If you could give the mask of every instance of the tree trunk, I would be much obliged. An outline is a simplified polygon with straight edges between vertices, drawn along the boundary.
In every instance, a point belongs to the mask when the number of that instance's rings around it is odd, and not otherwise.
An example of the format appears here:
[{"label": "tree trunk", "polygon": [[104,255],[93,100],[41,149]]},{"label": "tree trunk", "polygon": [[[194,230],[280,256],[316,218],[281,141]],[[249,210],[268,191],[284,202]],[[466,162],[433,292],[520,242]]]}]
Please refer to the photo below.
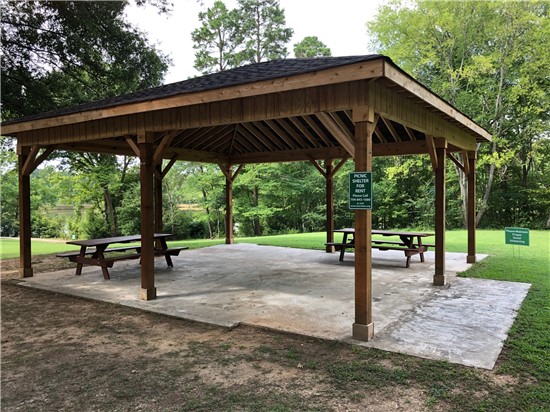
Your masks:
[{"label": "tree trunk", "polygon": [[[261,228],[260,221],[258,217],[254,217],[253,222],[253,226],[254,236],[261,236]],[[257,186],[254,186],[253,191],[253,199],[252,197],[253,203],[253,208],[257,208],[258,206],[259,190]]]},{"label": "tree trunk", "polygon": [[[476,218],[476,227],[478,227],[485,211],[486,211],[488,204],[489,196],[491,192],[492,186],[494,179],[494,174],[497,166],[493,163],[491,163],[489,169],[489,173],[481,205],[480,206]],[[496,143],[493,143],[492,150],[493,155],[496,151]]]},{"label": "tree trunk", "polygon": [[[457,165],[453,164],[456,174],[457,174],[460,191],[461,199],[461,207],[463,223],[463,228],[467,230],[467,214],[468,210],[467,199],[467,177]],[[463,159],[463,162],[468,162],[468,159]]]},{"label": "tree trunk", "polygon": [[[207,219],[207,223],[209,235],[209,238],[212,239],[213,237],[213,231],[211,223],[210,212],[209,208],[207,205],[205,208]],[[207,204],[207,194],[205,190],[203,189],[202,188],[203,199],[205,203],[206,206]]]},{"label": "tree trunk", "polygon": [[104,187],[103,192],[104,196],[104,200],[105,212],[107,220],[109,226],[110,236],[116,236],[118,231],[115,212],[111,195],[109,191],[108,187]]}]

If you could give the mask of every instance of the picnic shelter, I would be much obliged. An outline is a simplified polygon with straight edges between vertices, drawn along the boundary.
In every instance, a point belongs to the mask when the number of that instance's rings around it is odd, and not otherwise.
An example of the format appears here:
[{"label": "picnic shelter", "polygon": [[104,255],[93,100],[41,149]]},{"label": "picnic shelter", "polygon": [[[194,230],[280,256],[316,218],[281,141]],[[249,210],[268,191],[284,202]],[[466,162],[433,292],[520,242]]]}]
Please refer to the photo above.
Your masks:
[{"label": "picnic shelter", "polygon": [[[3,122],[2,135],[16,137],[19,171],[20,250],[20,277],[34,276],[31,263],[30,174],[54,151],[92,152],[139,157],[141,193],[141,300],[156,299],[154,264],[154,233],[162,231],[162,179],[177,160],[217,163],[226,178],[226,243],[233,244],[232,184],[244,165],[268,162],[307,161],[312,163],[326,178],[327,210],[327,243],[333,242],[333,177],[347,159],[353,159],[356,172],[371,172],[373,156],[429,155],[435,176],[435,262],[434,285],[445,285],[445,165],[448,158],[468,176],[468,240],[467,261],[472,264],[476,261],[475,230],[476,151],[479,144],[492,141],[490,134],[465,115],[404,72],[387,57],[380,55],[273,60],[58,110]],[[355,320],[352,333],[355,339],[368,340],[373,338],[371,241],[372,231],[372,210],[355,210]]]}]

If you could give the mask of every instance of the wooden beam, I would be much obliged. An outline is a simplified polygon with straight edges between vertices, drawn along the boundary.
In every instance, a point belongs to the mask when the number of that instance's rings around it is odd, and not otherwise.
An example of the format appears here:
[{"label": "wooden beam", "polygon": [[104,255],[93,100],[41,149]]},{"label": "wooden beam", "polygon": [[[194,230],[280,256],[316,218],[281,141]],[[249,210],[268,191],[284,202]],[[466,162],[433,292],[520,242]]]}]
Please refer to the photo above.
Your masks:
[{"label": "wooden beam", "polygon": [[24,176],[30,176],[30,175],[35,168],[34,163],[35,165],[35,160],[39,152],[40,148],[41,147],[37,145],[33,145],[28,153],[25,157],[25,162],[23,166],[22,165],[21,174]]},{"label": "wooden beam", "polygon": [[435,145],[433,136],[429,135],[426,135],[425,137],[427,145],[428,151],[432,165],[432,168],[434,172],[436,172],[438,168],[438,158],[437,153],[435,149]]},{"label": "wooden beam", "polygon": [[346,162],[351,158],[349,157],[351,156],[347,155],[336,165],[337,166],[333,168],[332,173],[333,176],[339,171],[341,167],[343,167]]},{"label": "wooden beam", "polygon": [[125,136],[125,139],[128,144],[132,150],[134,154],[138,157],[140,157],[140,149],[136,143],[133,139],[132,136]]},{"label": "wooden beam", "polygon": [[154,267],[154,212],[153,189],[153,171],[154,169],[152,164],[153,150],[152,140],[154,136],[152,133],[148,132],[138,136],[140,156],[140,177],[141,199],[140,209],[141,223],[141,287],[140,298],[143,300],[149,300],[156,299],[156,293]]},{"label": "wooden beam", "polygon": [[163,179],[173,166],[177,160],[177,156],[175,154],[169,161],[169,163],[163,168],[161,175]]},{"label": "wooden beam", "polygon": [[[309,160],[311,164],[313,164],[315,168],[319,171],[324,178],[326,179],[330,176],[327,176],[325,171],[317,162],[317,160],[310,158]],[[332,171],[332,167],[331,165],[331,169]]]},{"label": "wooden beam", "polygon": [[393,138],[395,142],[401,142],[402,139],[401,139],[390,120],[388,120],[383,117],[381,117],[383,122],[387,128]]},{"label": "wooden beam", "polygon": [[328,158],[335,159],[340,159],[349,155],[343,148],[337,147],[330,148],[309,149],[293,150],[289,150],[277,152],[246,153],[233,155],[228,158],[231,163],[242,163],[246,164],[251,163],[264,163],[281,162],[304,161],[309,161],[311,158],[320,160]]},{"label": "wooden beam", "polygon": [[[464,165],[450,153],[448,152],[447,151],[447,156],[461,171],[465,173],[465,165]],[[467,157],[465,160],[466,160],[467,163]]]},{"label": "wooden beam", "polygon": [[386,156],[399,156],[421,154],[426,154],[428,150],[427,142],[423,141],[414,141],[410,142],[386,143],[378,143],[373,145],[373,156],[377,157]]},{"label": "wooden beam", "polygon": [[[374,325],[372,315],[372,250],[371,246],[372,230],[372,210],[355,210],[355,233],[354,237],[355,243],[355,322],[352,329],[352,338],[369,342],[374,336]],[[372,137],[375,127],[374,122],[357,122],[355,126],[355,142],[356,146],[355,167],[355,172],[370,172],[372,168]]]},{"label": "wooden beam", "polygon": [[415,135],[411,128],[406,126],[403,126],[411,141],[416,140],[417,140]]},{"label": "wooden beam", "polygon": [[445,231],[446,185],[446,167],[445,162],[447,145],[445,139],[436,139],[435,143],[438,162],[438,166],[435,172],[435,190],[436,194],[435,205],[435,272],[432,283],[436,286],[442,286],[446,284],[445,267]]},{"label": "wooden beam", "polygon": [[324,131],[315,121],[312,117],[313,116],[304,116],[301,118],[303,118],[310,128],[312,128],[316,134],[320,137],[327,147],[333,147],[334,145]]},{"label": "wooden beam", "polygon": [[[334,221],[334,173],[335,175],[332,158],[324,160],[325,170],[319,167],[320,171],[325,178],[326,219],[326,243],[334,243],[334,228],[335,230]],[[335,250],[334,246],[326,246],[326,253],[333,253]],[[319,166],[316,161],[312,160],[316,167]]]},{"label": "wooden beam", "polygon": [[[469,157],[469,152],[465,151],[461,151],[463,161],[464,169],[464,173],[467,175],[469,175],[471,169],[470,168],[470,162],[468,161]],[[475,156],[475,152],[473,152],[474,154]]]},{"label": "wooden beam", "polygon": [[316,113],[315,115],[319,120],[327,129],[331,134],[349,154],[353,157],[355,157],[355,144],[343,130],[339,128],[339,127],[329,115],[325,113]]},{"label": "wooden beam", "polygon": [[467,152],[466,158],[464,156],[465,162],[469,165],[468,182],[467,215],[468,241],[468,246],[467,263],[476,263],[476,152]]},{"label": "wooden beam", "polygon": [[18,165],[19,193],[18,200],[20,249],[19,260],[19,278],[33,277],[31,246],[31,217],[30,174],[24,174],[24,169],[30,155],[28,148],[18,147]]},{"label": "wooden beam", "polygon": [[175,137],[181,133],[179,129],[178,131],[174,131],[168,132],[164,135],[160,143],[156,148],[153,157],[153,166],[155,166],[161,162],[162,162],[162,155],[166,148],[170,146]]}]

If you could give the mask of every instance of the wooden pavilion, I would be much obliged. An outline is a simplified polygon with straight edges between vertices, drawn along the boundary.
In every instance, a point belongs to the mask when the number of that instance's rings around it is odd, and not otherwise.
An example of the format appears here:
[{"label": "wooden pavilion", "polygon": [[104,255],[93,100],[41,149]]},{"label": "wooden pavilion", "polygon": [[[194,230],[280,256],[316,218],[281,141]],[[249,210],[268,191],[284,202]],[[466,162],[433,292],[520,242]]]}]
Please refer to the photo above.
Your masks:
[{"label": "wooden pavilion", "polygon": [[[445,285],[445,165],[447,157],[468,175],[468,263],[475,263],[475,177],[477,144],[492,141],[487,131],[401,70],[387,57],[379,55],[276,60],[246,66],[137,92],[5,122],[2,126],[2,135],[16,137],[19,166],[20,249],[20,277],[32,277],[30,211],[30,173],[55,150],[102,153],[139,157],[141,186],[141,300],[156,299],[153,234],[162,230],[162,179],[177,160],[218,163],[226,178],[226,243],[232,243],[232,184],[243,165],[252,163],[298,161],[311,161],[326,178],[327,206],[327,242],[333,241],[333,176],[346,159],[354,159],[356,172],[371,171],[372,156],[429,154],[435,175],[435,260],[434,285]],[[355,210],[355,320],[352,337],[369,341],[374,335],[372,313],[371,210]]]}]

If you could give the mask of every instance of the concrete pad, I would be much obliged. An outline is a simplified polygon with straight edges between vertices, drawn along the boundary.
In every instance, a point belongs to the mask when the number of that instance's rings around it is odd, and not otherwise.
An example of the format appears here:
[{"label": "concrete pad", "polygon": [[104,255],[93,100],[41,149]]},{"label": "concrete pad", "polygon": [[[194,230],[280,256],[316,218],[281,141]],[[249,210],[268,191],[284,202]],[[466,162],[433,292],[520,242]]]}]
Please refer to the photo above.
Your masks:
[{"label": "concrete pad", "polygon": [[[139,300],[140,281],[139,267],[136,261],[118,262],[110,271],[112,280],[104,280],[99,267],[85,267],[81,276],[76,276],[73,269],[38,275],[23,280],[24,285],[120,304],[151,311],[224,326],[231,326],[243,323],[328,339],[334,339],[395,352],[489,369],[493,368],[509,329],[529,288],[528,284],[456,277],[456,273],[467,269],[466,254],[446,253],[446,272],[448,286],[433,287],[434,257],[432,252],[426,253],[426,263],[421,263],[418,256],[412,257],[411,268],[405,268],[405,257],[402,252],[373,250],[373,314],[375,338],[369,343],[353,340],[351,334],[354,321],[354,254],[347,252],[344,262],[338,262],[338,254],[330,254],[320,251],[241,244],[216,246],[184,252],[173,258],[175,268],[167,268],[163,257],[155,260],[157,299],[152,301]],[[478,254],[478,260],[486,257]]]}]

